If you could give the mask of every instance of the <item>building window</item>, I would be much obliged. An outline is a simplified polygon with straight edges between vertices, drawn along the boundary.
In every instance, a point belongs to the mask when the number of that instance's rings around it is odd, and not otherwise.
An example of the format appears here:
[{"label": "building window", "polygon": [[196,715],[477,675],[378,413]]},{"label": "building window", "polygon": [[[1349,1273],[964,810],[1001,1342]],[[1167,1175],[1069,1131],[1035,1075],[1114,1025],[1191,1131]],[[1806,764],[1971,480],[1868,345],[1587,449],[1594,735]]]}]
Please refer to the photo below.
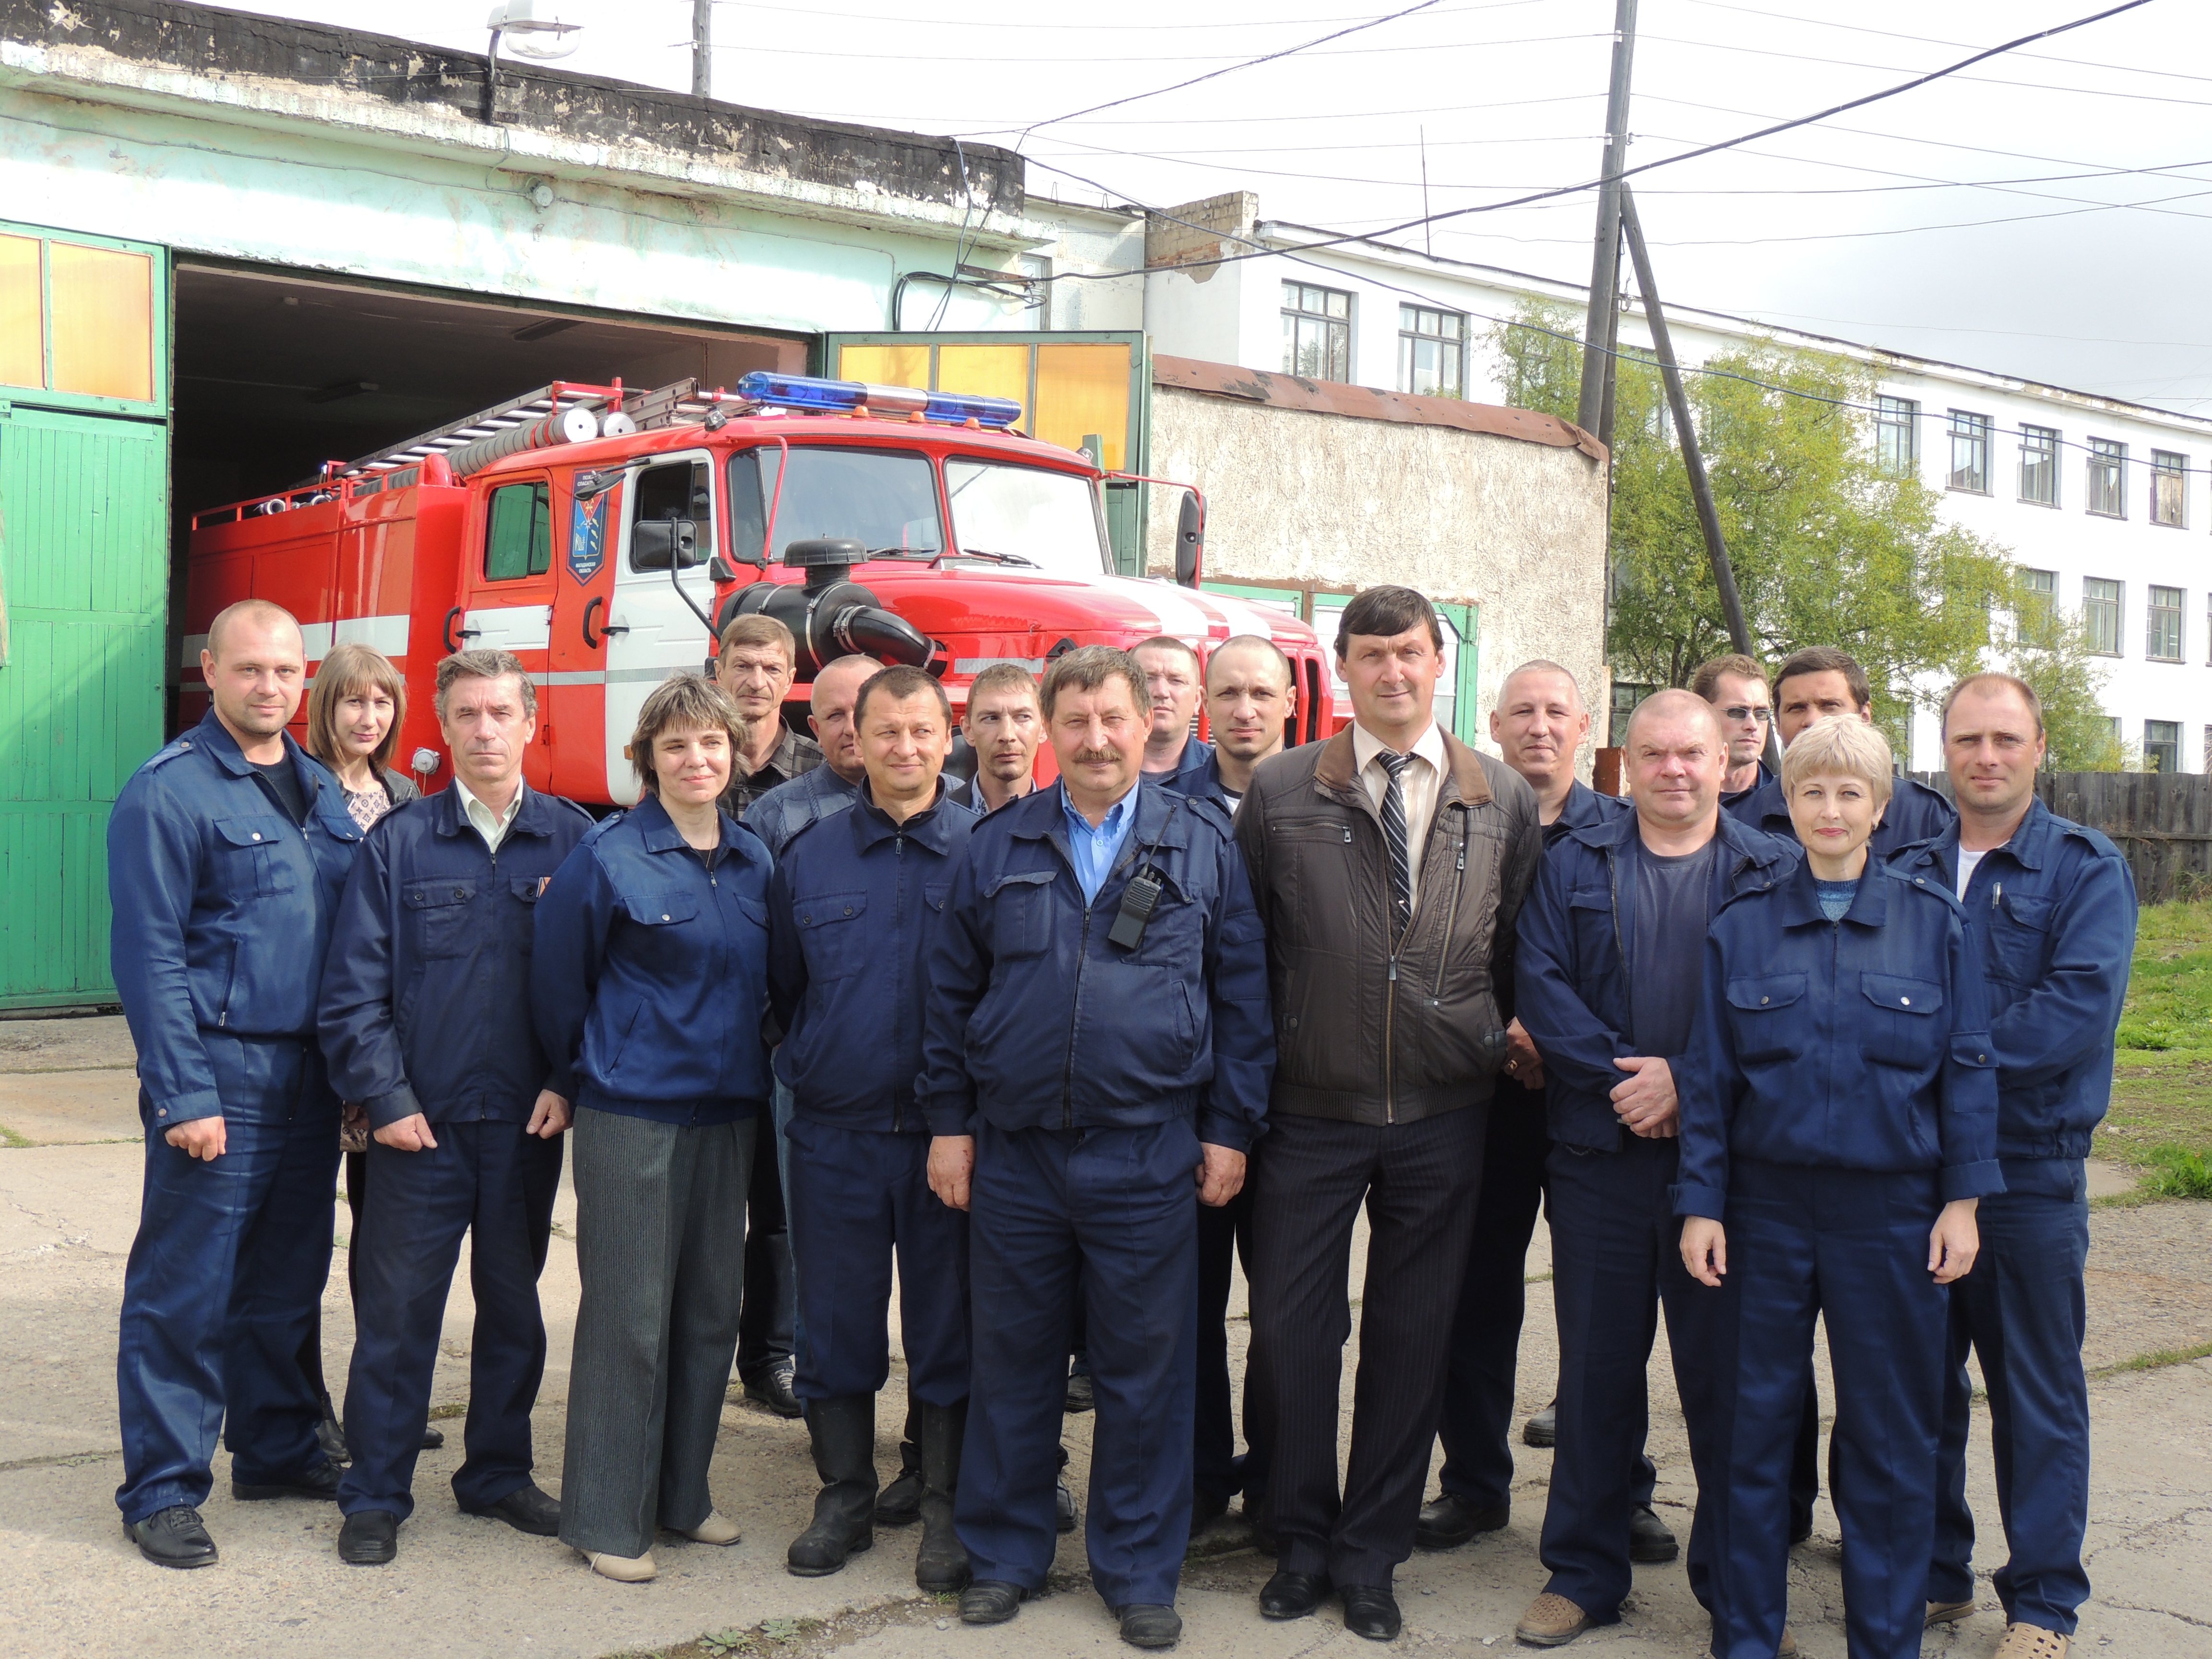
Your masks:
[{"label": "building window", "polygon": [[2152,585],[2148,589],[2147,608],[2147,656],[2150,660],[2179,662],[2182,660],[2184,590]]},{"label": "building window", "polygon": [[2024,425],[2021,428],[2019,497],[2022,502],[2054,506],[2058,505],[2058,453],[2061,435],[2058,429]]},{"label": "building window", "polygon": [[1949,412],[1951,455],[1948,486],[1950,489],[1984,494],[1990,493],[1990,471],[1991,419],[1985,416],[1954,410]]},{"label": "building window", "polygon": [[1284,371],[1313,380],[1342,382],[1350,381],[1352,297],[1347,294],[1306,283],[1286,282],[1283,285],[1282,333]]},{"label": "building window", "polygon": [[2176,527],[2186,527],[2187,457],[2176,453],[2152,451],[2151,517],[2153,523]]},{"label": "building window", "polygon": [[1466,317],[1459,313],[1401,304],[1398,344],[1398,390],[1409,394],[1463,398],[1465,392]]},{"label": "building window", "polygon": [[2038,629],[2047,626],[2055,611],[2057,575],[2053,571],[2022,568],[2018,573],[2017,620],[2023,629]]},{"label": "building window", "polygon": [[2093,653],[2116,657],[2121,654],[2120,645],[2124,589],[2121,581],[2099,579],[2085,579],[2083,585],[2082,621]]},{"label": "building window", "polygon": [[1920,408],[1917,401],[1884,396],[1878,398],[1875,426],[1876,463],[1880,471],[1892,476],[1906,477],[1917,474],[1918,460],[1917,418]]},{"label": "building window", "polygon": [[2094,514],[2125,518],[2125,489],[2126,444],[2093,437],[2088,442],[2087,512]]},{"label": "building window", "polygon": [[2172,721],[2145,720],[2143,727],[2143,759],[2145,771],[2169,774],[2179,771],[2180,723]]}]

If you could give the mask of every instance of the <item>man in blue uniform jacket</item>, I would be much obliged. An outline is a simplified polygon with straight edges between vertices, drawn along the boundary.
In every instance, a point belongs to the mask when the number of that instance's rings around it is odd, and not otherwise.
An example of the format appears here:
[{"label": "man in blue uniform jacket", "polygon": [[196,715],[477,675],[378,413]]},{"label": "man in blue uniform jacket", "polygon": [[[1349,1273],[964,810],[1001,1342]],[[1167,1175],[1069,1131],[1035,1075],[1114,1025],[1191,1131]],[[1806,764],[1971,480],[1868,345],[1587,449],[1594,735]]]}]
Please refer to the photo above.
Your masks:
[{"label": "man in blue uniform jacket", "polygon": [[1146,725],[1144,674],[1127,653],[1097,646],[1069,652],[1048,670],[1041,696],[1061,781],[997,811],[974,830],[928,959],[929,997],[920,1092],[932,1132],[931,1186],[946,1203],[970,1212],[974,1382],[955,1518],[975,1575],[960,1605],[967,1623],[1003,1623],[1044,1583],[1055,1551],[1054,1449],[1059,1436],[1072,1304],[1083,1295],[1098,1409],[1086,1541],[1095,1583],[1133,1646],[1172,1646],[1182,1627],[1173,1605],[1190,1525],[1196,1292],[1194,1185],[1203,1203],[1224,1204],[1242,1186],[1247,1148],[1262,1128],[1274,1051],[1261,931],[1243,863],[1220,809],[1139,781]]},{"label": "man in blue uniform jacket", "polygon": [[1185,795],[1194,793],[1212,759],[1213,745],[1193,735],[1194,721],[1203,695],[1204,674],[1196,652],[1188,643],[1167,635],[1157,635],[1130,648],[1130,653],[1145,674],[1147,690],[1149,723],[1142,770],[1146,775]]},{"label": "man in blue uniform jacket", "polygon": [[[1777,733],[1784,750],[1798,733],[1821,718],[1849,714],[1872,723],[1871,684],[1862,665],[1846,653],[1832,647],[1814,647],[1795,653],[1777,669],[1772,680],[1772,702]],[[1909,845],[1942,835],[1955,823],[1956,812],[1940,793],[1910,779],[1899,777],[1869,846],[1869,857],[1880,860]],[[1725,810],[1742,822],[1767,833],[1794,839],[1795,832],[1779,780],[1771,778],[1760,787],[1733,799]]]},{"label": "man in blue uniform jacket", "polygon": [[536,727],[536,693],[521,661],[502,650],[474,650],[447,657],[437,667],[437,714],[455,773],[452,787],[389,813],[369,837],[344,891],[323,982],[319,1025],[334,1087],[365,1108],[372,1131],[367,1203],[354,1238],[357,1330],[344,1408],[352,1462],[339,1483],[341,1559],[376,1565],[395,1558],[397,1528],[412,1511],[411,1480],[422,1437],[447,1299],[464,1234],[470,1236],[474,1307],[465,1460],[452,1482],[460,1508],[543,1536],[558,1533],[559,1505],[534,1484],[531,1420],[547,1349],[536,1285],[544,1265],[572,1103],[549,1086],[552,1066],[533,1033],[528,994],[535,903],[542,889],[592,823],[581,807],[527,788],[521,769]]},{"label": "man in blue uniform jacket", "polygon": [[928,1126],[915,1097],[925,1000],[924,956],[976,815],[945,799],[941,773],[952,726],[950,703],[938,682],[915,667],[882,669],[861,687],[854,710],[866,775],[853,809],[804,830],[785,847],[770,885],[770,1004],[785,1035],[775,1063],[796,1103],[787,1130],[792,1232],[803,1303],[796,1382],[822,1482],[812,1523],[788,1547],[788,1569],[797,1576],[823,1577],[873,1543],[876,1396],[889,1376],[887,1314],[896,1256],[909,1408],[924,1478],[916,1583],[932,1593],[964,1589],[969,1571],[951,1519],[969,1398],[967,1218],[933,1196],[927,1183]]},{"label": "man in blue uniform jacket", "polygon": [[2136,922],[2136,895],[2125,860],[2103,835],[2052,814],[2036,799],[2033,782],[2045,750],[2039,701],[2031,687],[2006,675],[1981,673],[1960,682],[1943,709],[1944,750],[1961,818],[1941,838],[1894,859],[1892,867],[1957,893],[1985,969],[1998,1075],[1997,1149],[2006,1190],[1983,1197],[1978,1215],[1982,1249],[1972,1273],[1953,1289],[1935,1552],[1928,1593],[1929,1624],[1965,1619],[1974,1608],[1973,1522],[1964,1496],[1971,1381],[1965,1366],[1970,1346],[1978,1356],[1988,1393],[1999,1507],[2010,1557],[1993,1579],[2009,1626],[1998,1652],[2009,1659],[2063,1659],[2090,1585],[2081,1558],[2088,1493],[2089,1418],[2081,1356],[2087,1223],[2084,1158],[2109,1103],[2115,1032],[2127,986]]},{"label": "man in blue uniform jacket", "polygon": [[296,1359],[329,1276],[339,1111],[314,1040],[317,993],[337,896],[362,836],[334,779],[285,733],[306,686],[303,642],[295,619],[275,604],[251,599],[227,608],[212,621],[199,661],[213,707],[199,725],[147,761],[120,792],[107,830],[112,963],[137,1059],[146,1161],[141,1219],[126,1270],[117,1370],[125,1478],[116,1496],[126,1530],[149,1559],[173,1568],[207,1565],[218,1555],[198,1512],[210,1490],[217,1425],[225,1424],[237,1498],[334,1498],[339,1477],[316,1440],[321,1407]]},{"label": "man in blue uniform jacket", "polygon": [[1708,1610],[1715,1607],[1720,1486],[1715,1459],[1726,1438],[1727,1381],[1713,1365],[1718,1310],[1697,1291],[1679,1256],[1670,1188],[1676,1176],[1684,1058],[1698,1007],[1699,968],[1711,917],[1733,896],[1773,887],[1798,864],[1796,844],[1747,829],[1717,811],[1728,758],[1726,737],[1710,705],[1686,690],[1664,690],[1646,700],[1631,717],[1624,746],[1635,811],[1565,832],[1552,842],[1519,925],[1516,1010],[1542,1060],[1552,1149],[1547,1165],[1560,1360],[1556,1449],[1540,1552],[1551,1577],[1516,1632],[1531,1645],[1559,1645],[1592,1626],[1615,1623],[1632,1585],[1632,1525],[1639,1498],[1647,1362],[1662,1305],[1699,1491],[1687,1562],[1691,1588]]}]

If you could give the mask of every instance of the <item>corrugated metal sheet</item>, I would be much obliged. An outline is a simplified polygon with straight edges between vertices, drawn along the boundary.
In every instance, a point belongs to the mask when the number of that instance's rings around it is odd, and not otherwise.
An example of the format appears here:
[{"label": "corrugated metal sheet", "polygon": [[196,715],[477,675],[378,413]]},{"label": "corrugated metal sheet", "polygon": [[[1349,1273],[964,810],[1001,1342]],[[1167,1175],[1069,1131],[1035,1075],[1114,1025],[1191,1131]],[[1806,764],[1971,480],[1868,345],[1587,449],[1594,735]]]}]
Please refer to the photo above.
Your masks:
[{"label": "corrugated metal sheet", "polygon": [[1601,462],[1607,453],[1595,437],[1568,422],[1540,412],[1434,397],[1422,397],[1157,354],[1151,359],[1153,384],[1269,404],[1358,418],[1452,428],[1557,447],[1574,447]]},{"label": "corrugated metal sheet", "polygon": [[9,610],[10,656],[0,672],[0,1006],[99,1000],[111,995],[105,840],[107,813],[121,785],[160,743],[162,644],[167,574],[165,547],[167,428],[160,423],[15,407],[0,414],[0,555]]}]

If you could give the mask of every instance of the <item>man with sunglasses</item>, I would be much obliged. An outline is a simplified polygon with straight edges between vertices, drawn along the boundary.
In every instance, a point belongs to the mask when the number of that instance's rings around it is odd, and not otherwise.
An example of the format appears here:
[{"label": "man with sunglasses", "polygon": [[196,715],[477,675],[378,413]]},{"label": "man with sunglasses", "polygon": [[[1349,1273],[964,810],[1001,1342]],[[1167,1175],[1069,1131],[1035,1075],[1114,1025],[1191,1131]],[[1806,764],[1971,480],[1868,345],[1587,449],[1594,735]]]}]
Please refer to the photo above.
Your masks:
[{"label": "man with sunglasses", "polygon": [[1729,744],[1729,769],[1720,799],[1724,811],[1771,781],[1771,775],[1765,763],[1765,753],[1772,714],[1769,691],[1759,664],[1746,654],[1732,653],[1711,659],[1695,670],[1690,690],[1716,708]]}]

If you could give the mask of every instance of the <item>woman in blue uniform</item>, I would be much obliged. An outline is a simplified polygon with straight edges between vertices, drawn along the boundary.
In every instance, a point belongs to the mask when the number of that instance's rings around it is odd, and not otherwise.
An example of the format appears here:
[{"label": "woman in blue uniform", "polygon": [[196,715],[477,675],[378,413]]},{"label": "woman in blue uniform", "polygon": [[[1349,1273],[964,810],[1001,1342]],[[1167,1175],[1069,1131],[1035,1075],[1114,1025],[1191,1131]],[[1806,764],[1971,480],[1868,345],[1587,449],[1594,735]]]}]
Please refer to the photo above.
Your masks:
[{"label": "woman in blue uniform", "polygon": [[547,1087],[576,1102],[573,1142],[580,1291],[569,1394],[560,1536],[604,1576],[626,1583],[652,1579],[657,1526],[711,1545],[735,1544],[738,1528],[713,1510],[707,1480],[736,1344],[755,1113],[766,1109],[771,1082],[759,1024],[766,1003],[768,850],[717,805],[746,741],[744,719],[719,689],[699,674],[677,674],[647,697],[629,750],[645,794],[637,807],[591,830],[554,877],[537,906],[532,987],[541,1041],[556,1069]]},{"label": "woman in blue uniform", "polygon": [[1826,1319],[1834,1371],[1848,1650],[1852,1659],[1911,1659],[1919,1653],[1933,1528],[1948,1285],[1970,1270],[1977,1250],[1976,1200],[2002,1188],[1995,1152],[1996,1094],[1984,985],[1954,899],[1942,884],[1870,861],[1867,846],[1892,793],[1890,749],[1873,726],[1847,715],[1823,720],[1799,735],[1785,754],[1781,783],[1807,860],[1784,883],[1737,896],[1716,915],[1705,950],[1704,996],[1681,1088],[1680,1249],[1691,1273],[1736,1304],[1723,1325],[1736,1351],[1715,1356],[1735,1377],[1712,1650],[1721,1659],[1771,1659],[1785,1647],[1790,1463],[1816,1314]]}]

